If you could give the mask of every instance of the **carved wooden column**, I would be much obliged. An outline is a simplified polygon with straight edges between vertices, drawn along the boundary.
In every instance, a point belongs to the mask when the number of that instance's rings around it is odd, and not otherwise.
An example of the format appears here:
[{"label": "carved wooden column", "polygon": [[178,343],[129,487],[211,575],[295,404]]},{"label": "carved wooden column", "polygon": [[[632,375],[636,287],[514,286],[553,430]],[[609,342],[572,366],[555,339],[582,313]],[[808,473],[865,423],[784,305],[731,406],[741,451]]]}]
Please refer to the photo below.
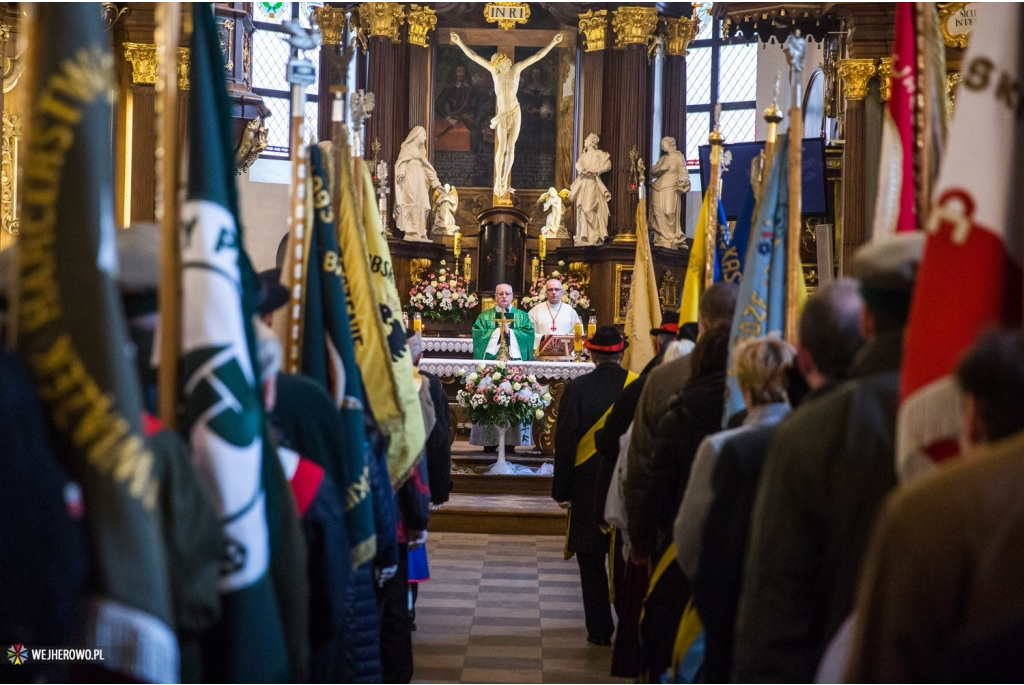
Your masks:
[{"label": "carved wooden column", "polygon": [[608,10],[589,10],[579,15],[579,27],[584,39],[581,43],[581,51],[578,56],[580,91],[580,107],[576,133],[577,147],[577,155],[582,152],[583,141],[591,133],[602,134],[602,111],[603,85],[608,27]]},{"label": "carved wooden column", "polygon": [[430,119],[431,70],[430,65],[430,32],[437,26],[436,12],[430,7],[411,4],[407,15],[408,33],[408,84],[408,114],[407,125],[410,129],[415,126],[427,127]]},{"label": "carved wooden column", "polygon": [[[686,84],[687,74],[685,57],[688,53],[688,46],[695,37],[699,29],[698,22],[687,18],[665,18],[665,60],[663,76],[662,121],[662,135],[675,138],[677,147],[685,153],[686,137]],[[686,211],[686,194],[682,194],[681,222],[685,224]],[[685,231],[685,225],[681,228]]]},{"label": "carved wooden column", "polygon": [[629,152],[634,146],[640,151],[648,149],[646,117],[648,78],[647,47],[652,40],[658,21],[656,7],[623,6],[612,12],[611,26],[615,35],[615,51],[606,51],[603,99],[601,147],[610,153],[612,166],[606,182],[611,195],[609,235],[617,241],[626,242],[634,240],[635,202],[629,188],[630,165]]},{"label": "carved wooden column", "polygon": [[405,21],[405,5],[383,2],[367,2],[359,5],[360,25],[367,32],[369,44],[368,55],[367,90],[376,94],[375,107],[366,124],[366,140],[367,150],[375,138],[381,143],[380,156],[392,168],[400,146],[408,130],[408,94],[407,69],[408,61],[407,46],[400,42],[400,27]]},{"label": "carved wooden column", "polygon": [[866,132],[865,101],[869,80],[876,74],[876,59],[847,59],[840,61],[837,72],[844,84],[846,92],[846,124],[843,166],[843,204],[842,275],[850,275],[852,271],[852,256],[857,247],[866,243],[869,217],[865,214],[866,178]]},{"label": "carved wooden column", "polygon": [[332,106],[334,95],[331,91],[331,87],[342,83],[345,75],[335,72],[341,65],[338,53],[342,48],[341,44],[344,33],[347,11],[342,8],[325,6],[313,8],[313,13],[322,38],[319,62],[320,74],[318,93],[319,100],[318,115],[318,139],[322,141],[331,140],[332,122]]}]

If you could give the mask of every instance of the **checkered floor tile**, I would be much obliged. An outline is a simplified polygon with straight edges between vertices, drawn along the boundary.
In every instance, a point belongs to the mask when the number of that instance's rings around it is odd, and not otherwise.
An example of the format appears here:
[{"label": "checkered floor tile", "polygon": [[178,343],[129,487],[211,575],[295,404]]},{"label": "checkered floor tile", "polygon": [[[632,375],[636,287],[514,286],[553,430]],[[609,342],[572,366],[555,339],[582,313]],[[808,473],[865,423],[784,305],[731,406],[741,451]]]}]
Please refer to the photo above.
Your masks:
[{"label": "checkered floor tile", "polygon": [[415,674],[413,683],[618,683],[627,682],[609,677],[612,649],[588,644],[576,560],[564,561],[562,537],[432,533],[427,543],[431,580],[421,585],[416,606],[417,631],[413,633]]}]

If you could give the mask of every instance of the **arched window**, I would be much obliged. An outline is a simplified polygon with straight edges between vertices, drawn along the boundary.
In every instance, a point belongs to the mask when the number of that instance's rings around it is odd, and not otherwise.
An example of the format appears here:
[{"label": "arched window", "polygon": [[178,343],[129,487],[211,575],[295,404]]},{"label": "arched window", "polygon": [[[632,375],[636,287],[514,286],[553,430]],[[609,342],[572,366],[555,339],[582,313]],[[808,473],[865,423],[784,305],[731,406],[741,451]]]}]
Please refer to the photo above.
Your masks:
[{"label": "arched window", "polygon": [[[283,39],[282,22],[297,19],[303,27],[309,27],[312,7],[323,6],[323,2],[253,2],[252,14],[254,26],[252,58],[253,62],[253,91],[263,97],[264,102],[271,111],[271,116],[267,119],[268,135],[268,146],[261,156],[270,158],[287,159],[290,153],[290,87],[286,79],[286,68],[291,49]],[[316,140],[318,115],[318,82],[306,87],[305,116],[305,137]],[[319,49],[302,54],[318,65]]]}]

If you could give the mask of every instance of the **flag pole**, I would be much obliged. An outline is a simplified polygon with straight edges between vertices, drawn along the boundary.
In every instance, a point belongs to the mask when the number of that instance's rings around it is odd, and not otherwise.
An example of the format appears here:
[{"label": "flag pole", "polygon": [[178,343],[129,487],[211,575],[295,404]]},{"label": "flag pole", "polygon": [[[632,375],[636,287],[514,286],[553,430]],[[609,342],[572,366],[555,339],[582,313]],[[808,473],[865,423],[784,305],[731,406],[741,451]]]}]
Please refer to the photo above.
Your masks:
[{"label": "flag pole", "polygon": [[788,224],[786,254],[785,340],[795,345],[797,340],[798,300],[802,270],[799,250],[800,242],[802,199],[801,187],[802,179],[802,149],[803,127],[801,108],[801,82],[805,42],[798,29],[787,40],[785,46],[786,55],[790,65],[791,104],[789,111],[789,152],[788,159],[789,171]]},{"label": "flag pole", "polygon": [[301,361],[305,272],[307,261],[308,230],[307,211],[309,172],[309,153],[304,134],[305,112],[305,87],[315,82],[315,67],[310,60],[299,56],[299,49],[311,49],[320,44],[320,34],[314,29],[306,30],[293,21],[284,25],[289,29],[285,39],[290,44],[290,56],[287,66],[287,80],[290,85],[290,140],[291,181],[288,254],[285,263],[287,271],[285,275],[290,297],[287,315],[283,369],[296,375],[301,369]]},{"label": "flag pole", "polygon": [[156,218],[160,226],[160,285],[158,295],[160,318],[160,356],[158,372],[158,414],[163,424],[173,431],[177,426],[178,392],[178,364],[181,348],[181,261],[179,239],[179,219],[178,188],[180,176],[180,151],[177,56],[180,32],[181,10],[179,2],[158,3],[158,19],[155,38],[158,54],[157,61],[158,69],[156,111]]},{"label": "flag pole", "polygon": [[708,139],[711,146],[709,183],[706,193],[708,199],[704,226],[705,242],[704,290],[708,288],[714,283],[714,262],[717,237],[718,217],[718,200],[721,187],[721,172],[722,150],[724,139],[719,129],[720,105],[716,105],[714,115],[714,125]]}]

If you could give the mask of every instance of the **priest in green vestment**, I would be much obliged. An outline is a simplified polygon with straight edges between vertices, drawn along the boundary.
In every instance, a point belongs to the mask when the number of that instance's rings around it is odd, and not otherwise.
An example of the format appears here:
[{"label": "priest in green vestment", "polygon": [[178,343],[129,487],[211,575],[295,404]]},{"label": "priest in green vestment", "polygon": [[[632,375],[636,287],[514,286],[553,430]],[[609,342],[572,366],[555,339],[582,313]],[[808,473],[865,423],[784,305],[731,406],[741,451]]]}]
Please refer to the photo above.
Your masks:
[{"label": "priest in green vestment", "polygon": [[509,359],[514,360],[530,361],[533,357],[534,343],[534,328],[527,313],[512,306],[513,293],[510,284],[499,284],[495,290],[495,307],[482,311],[472,327],[474,358],[488,360],[497,358],[500,345],[499,330],[495,323],[496,314],[500,317],[502,313],[511,320],[507,326],[506,339],[509,349]]},{"label": "priest in green vestment", "polygon": [[[527,313],[512,306],[513,294],[511,285],[502,283],[495,288],[495,307],[482,311],[472,326],[474,359],[496,360],[500,346],[500,330],[495,324],[495,316],[500,311],[513,320],[506,326],[506,342],[509,348],[509,359],[519,361],[529,361],[533,358],[534,328]],[[470,435],[470,445],[485,446],[485,451],[495,451],[495,446],[499,443],[497,429],[492,426],[473,424]],[[506,445],[511,448],[521,445],[528,445],[533,441],[529,430],[519,424],[509,427],[506,431]]]}]

